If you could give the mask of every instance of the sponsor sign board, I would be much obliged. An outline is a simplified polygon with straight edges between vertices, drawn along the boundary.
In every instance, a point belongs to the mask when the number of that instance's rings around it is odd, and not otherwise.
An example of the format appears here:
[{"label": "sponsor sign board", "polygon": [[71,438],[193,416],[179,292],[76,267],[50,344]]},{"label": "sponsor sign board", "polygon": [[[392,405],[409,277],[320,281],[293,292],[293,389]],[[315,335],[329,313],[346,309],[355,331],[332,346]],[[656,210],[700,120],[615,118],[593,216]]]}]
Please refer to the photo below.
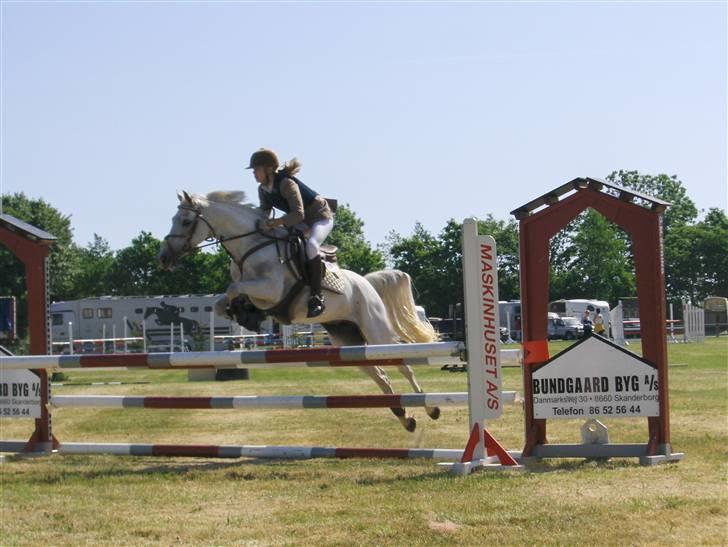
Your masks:
[{"label": "sponsor sign board", "polygon": [[0,418],[41,418],[41,389],[40,378],[29,370],[3,370],[0,374]]},{"label": "sponsor sign board", "polygon": [[601,337],[594,335],[577,343],[534,370],[532,374],[532,385],[534,417],[538,419],[649,417],[659,416],[659,403],[657,369],[649,362]]}]

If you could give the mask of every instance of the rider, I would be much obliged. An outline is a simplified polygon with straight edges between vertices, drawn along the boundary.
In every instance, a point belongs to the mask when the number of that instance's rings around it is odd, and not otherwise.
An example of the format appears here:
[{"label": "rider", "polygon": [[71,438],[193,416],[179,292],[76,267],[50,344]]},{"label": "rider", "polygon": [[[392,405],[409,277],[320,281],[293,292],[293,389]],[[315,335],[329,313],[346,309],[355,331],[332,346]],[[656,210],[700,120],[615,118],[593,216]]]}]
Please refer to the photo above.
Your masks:
[{"label": "rider", "polygon": [[286,163],[280,170],[278,158],[273,151],[262,148],[252,154],[247,169],[253,169],[255,179],[260,185],[258,190],[261,209],[269,216],[273,207],[285,211],[285,215],[279,218],[268,218],[263,224],[263,229],[268,231],[280,226],[290,227],[302,224],[310,230],[310,235],[306,242],[305,249],[307,259],[306,269],[311,287],[311,293],[308,304],[308,318],[315,317],[321,314],[325,308],[321,285],[323,271],[319,248],[332,229],[334,216],[326,200],[313,190],[304,184],[295,176],[300,170],[300,163],[296,158]]}]

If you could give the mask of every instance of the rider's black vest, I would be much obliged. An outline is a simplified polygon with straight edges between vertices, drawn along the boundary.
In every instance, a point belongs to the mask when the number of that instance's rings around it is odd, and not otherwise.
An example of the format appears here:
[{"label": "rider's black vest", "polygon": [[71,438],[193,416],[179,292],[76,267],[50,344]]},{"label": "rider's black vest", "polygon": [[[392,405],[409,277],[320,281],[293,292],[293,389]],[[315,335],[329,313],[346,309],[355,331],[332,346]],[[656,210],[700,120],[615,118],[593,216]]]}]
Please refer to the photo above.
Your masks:
[{"label": "rider's black vest", "polygon": [[312,203],[318,194],[294,176],[287,174],[283,171],[280,171],[275,174],[271,192],[266,194],[272,205],[278,209],[287,213],[291,212],[288,202],[280,193],[280,186],[282,181],[286,178],[290,178],[298,185],[304,207],[304,209]]}]

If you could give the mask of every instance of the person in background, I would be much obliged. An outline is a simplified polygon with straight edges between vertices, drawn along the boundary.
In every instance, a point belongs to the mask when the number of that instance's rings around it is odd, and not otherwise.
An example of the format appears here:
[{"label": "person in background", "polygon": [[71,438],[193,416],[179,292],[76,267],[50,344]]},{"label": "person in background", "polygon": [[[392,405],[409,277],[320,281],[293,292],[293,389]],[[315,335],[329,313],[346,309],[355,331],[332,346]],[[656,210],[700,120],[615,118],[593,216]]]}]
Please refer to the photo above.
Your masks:
[{"label": "person in background", "polygon": [[604,319],[601,313],[600,308],[597,308],[593,322],[595,335],[596,334],[603,336],[606,330],[604,323]]},{"label": "person in background", "polygon": [[584,338],[592,334],[592,326],[591,313],[589,309],[586,309],[582,317],[582,323],[584,331],[583,336]]}]

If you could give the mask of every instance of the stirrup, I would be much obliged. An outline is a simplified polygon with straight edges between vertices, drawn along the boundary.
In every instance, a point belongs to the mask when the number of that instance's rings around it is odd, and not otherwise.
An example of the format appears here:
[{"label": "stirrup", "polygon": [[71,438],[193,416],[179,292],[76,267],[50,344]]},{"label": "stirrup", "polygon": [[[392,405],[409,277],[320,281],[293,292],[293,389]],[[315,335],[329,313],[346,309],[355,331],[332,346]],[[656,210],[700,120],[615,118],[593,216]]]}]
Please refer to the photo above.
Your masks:
[{"label": "stirrup", "polygon": [[323,296],[318,295],[313,295],[309,298],[308,305],[308,310],[307,317],[310,318],[316,317],[322,314],[325,309]]}]

